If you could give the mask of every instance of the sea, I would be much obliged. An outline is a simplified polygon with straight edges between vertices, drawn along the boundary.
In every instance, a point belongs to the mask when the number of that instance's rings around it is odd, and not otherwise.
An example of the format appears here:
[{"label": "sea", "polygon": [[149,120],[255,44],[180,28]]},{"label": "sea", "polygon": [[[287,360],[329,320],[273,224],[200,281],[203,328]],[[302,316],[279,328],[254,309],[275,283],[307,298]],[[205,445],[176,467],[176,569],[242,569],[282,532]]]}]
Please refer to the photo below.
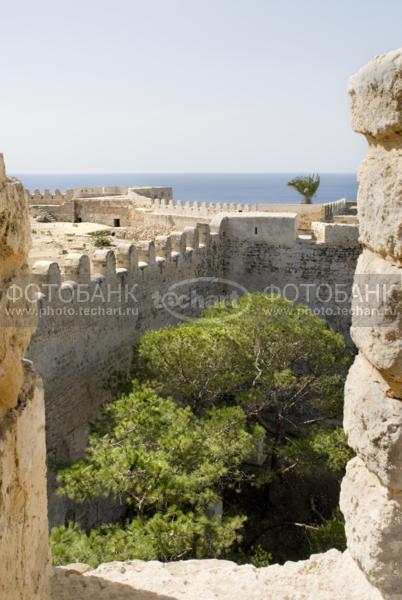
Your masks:
[{"label": "sea", "polygon": [[[286,185],[288,181],[299,174],[295,173],[123,173],[112,173],[92,174],[88,173],[38,174],[15,174],[30,191],[37,189],[43,191],[48,188],[52,192],[56,189],[63,191],[72,188],[119,185],[124,186],[172,186],[174,199],[184,201],[211,202],[223,202],[253,204],[280,204],[299,203],[302,197],[292,188]],[[356,201],[357,189],[356,175],[352,173],[322,173],[320,186],[313,200],[314,203],[323,203],[345,198],[351,201]]]}]

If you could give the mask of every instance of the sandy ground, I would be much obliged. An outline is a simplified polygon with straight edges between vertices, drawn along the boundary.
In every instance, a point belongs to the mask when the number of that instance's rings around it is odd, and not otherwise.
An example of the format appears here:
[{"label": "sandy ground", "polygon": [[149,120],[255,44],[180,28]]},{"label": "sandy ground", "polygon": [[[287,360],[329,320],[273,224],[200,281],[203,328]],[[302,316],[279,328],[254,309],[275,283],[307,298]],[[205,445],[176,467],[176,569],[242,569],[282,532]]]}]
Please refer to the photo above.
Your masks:
[{"label": "sandy ground", "polygon": [[133,241],[154,239],[158,235],[167,235],[172,228],[159,226],[145,227],[140,224],[136,227],[118,228],[110,227],[103,224],[89,223],[76,223],[62,222],[40,223],[32,219],[31,225],[32,233],[32,246],[29,256],[29,262],[31,266],[39,260],[55,260],[62,266],[66,254],[73,252],[79,252],[91,255],[97,249],[93,244],[93,233],[104,232],[109,237],[111,250],[122,240],[133,240]]}]

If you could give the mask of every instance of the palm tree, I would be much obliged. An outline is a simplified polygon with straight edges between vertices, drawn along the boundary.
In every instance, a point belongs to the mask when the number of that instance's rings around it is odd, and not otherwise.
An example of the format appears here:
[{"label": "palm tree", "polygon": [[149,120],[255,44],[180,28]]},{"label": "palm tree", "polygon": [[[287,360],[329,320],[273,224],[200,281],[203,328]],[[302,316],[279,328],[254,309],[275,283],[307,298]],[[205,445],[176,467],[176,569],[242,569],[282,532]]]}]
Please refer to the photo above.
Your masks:
[{"label": "palm tree", "polygon": [[311,204],[313,197],[317,191],[320,184],[320,177],[317,173],[312,175],[304,176],[297,177],[289,181],[287,185],[292,187],[304,197],[303,204]]}]

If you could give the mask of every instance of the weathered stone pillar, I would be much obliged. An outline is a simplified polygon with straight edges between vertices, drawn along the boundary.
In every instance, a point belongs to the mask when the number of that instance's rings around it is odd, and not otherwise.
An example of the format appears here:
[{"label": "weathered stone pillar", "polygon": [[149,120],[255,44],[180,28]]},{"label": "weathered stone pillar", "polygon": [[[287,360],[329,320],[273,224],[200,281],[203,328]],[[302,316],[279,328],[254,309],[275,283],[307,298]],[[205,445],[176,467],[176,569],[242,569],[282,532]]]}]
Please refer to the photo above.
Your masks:
[{"label": "weathered stone pillar", "polygon": [[354,311],[351,335],[360,352],[350,370],[346,386],[344,425],[350,444],[358,456],[349,462],[341,493],[341,507],[345,516],[348,550],[368,579],[386,600],[402,600],[402,290],[401,285],[402,267],[402,49],[375,58],[351,78],[349,89],[352,101],[353,126],[356,131],[365,135],[369,145],[367,157],[362,163],[359,174],[358,212],[363,250],[358,262],[355,277]]},{"label": "weathered stone pillar", "polygon": [[46,483],[45,417],[42,387],[29,362],[23,360],[33,329],[32,319],[24,319],[25,302],[23,297],[17,304],[12,301],[24,288],[23,284],[27,271],[26,261],[30,243],[30,233],[27,204],[22,184],[6,177],[3,158],[0,153],[0,598],[6,600],[47,600],[50,566],[48,546]]}]

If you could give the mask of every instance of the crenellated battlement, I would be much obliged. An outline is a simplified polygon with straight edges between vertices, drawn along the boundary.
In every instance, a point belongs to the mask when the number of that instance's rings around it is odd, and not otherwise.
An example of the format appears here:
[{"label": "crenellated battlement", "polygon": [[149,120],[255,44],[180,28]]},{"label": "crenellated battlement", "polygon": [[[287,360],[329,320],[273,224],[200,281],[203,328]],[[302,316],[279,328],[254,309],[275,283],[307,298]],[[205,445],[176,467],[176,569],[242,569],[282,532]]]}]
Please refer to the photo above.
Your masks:
[{"label": "crenellated battlement", "polygon": [[250,212],[258,210],[257,204],[231,203],[193,202],[189,201],[185,202],[171,199],[167,200],[163,198],[159,199],[156,198],[152,200],[152,210],[155,214],[162,215],[179,214],[177,215],[207,216],[225,212]]},{"label": "crenellated battlement", "polygon": [[38,217],[45,210],[50,220],[74,222],[93,222],[114,226],[134,226],[140,222],[147,226],[166,226],[182,229],[188,226],[194,226],[200,222],[207,223],[218,214],[248,214],[257,212],[268,213],[292,212],[299,216],[298,226],[300,231],[310,232],[313,221],[332,222],[342,216],[342,221],[349,223],[357,219],[351,203],[344,199],[321,205],[293,204],[295,205],[238,203],[184,202],[173,199],[172,189],[168,187],[138,187],[105,186],[101,187],[72,189],[62,193],[59,189],[52,192],[45,190],[43,194],[38,190],[26,193],[34,217]]},{"label": "crenellated battlement", "polygon": [[308,205],[302,204],[285,205],[281,204],[255,204],[237,203],[183,202],[172,199],[168,200],[155,198],[152,202],[150,209],[143,217],[146,224],[157,224],[170,223],[176,226],[184,227],[198,221],[208,222],[220,214],[248,214],[257,212],[262,213],[294,213],[299,216],[298,227],[301,232],[311,232],[311,226],[313,222],[334,222],[340,215],[347,216],[346,223],[356,222],[356,213],[353,209],[354,204],[343,199],[321,205],[317,204]]},{"label": "crenellated battlement", "polygon": [[[71,252],[65,255],[61,263],[51,260],[39,260],[32,265],[32,279],[43,291],[48,287],[62,286],[67,282],[71,288],[71,282],[81,284],[98,283],[101,279],[114,284],[118,279],[124,284],[129,276],[143,279],[148,271],[155,270],[163,276],[164,271],[170,267],[177,268],[181,262],[189,260],[193,255],[203,255],[211,250],[223,252],[230,243],[233,260],[238,260],[241,247],[260,245],[279,248],[289,248],[296,245],[293,251],[303,256],[306,247],[311,247],[316,245],[345,248],[358,247],[358,228],[354,225],[313,222],[311,238],[300,237],[297,232],[297,215],[278,213],[270,215],[266,213],[251,213],[247,215],[218,215],[210,224],[200,223],[195,227],[185,227],[183,231],[172,231],[168,236],[156,236],[155,240],[141,240],[134,243],[126,240],[119,240],[114,249],[96,249],[91,255],[78,252]],[[238,242],[238,251],[233,247]]]},{"label": "crenellated battlement", "polygon": [[48,189],[45,189],[43,193],[38,189],[36,189],[32,192],[26,190],[27,197],[29,204],[34,205],[55,205],[62,204],[66,202],[70,202],[73,198],[74,190],[69,190],[65,192],[61,192],[61,190],[57,189],[52,192]]},{"label": "crenellated battlement", "polygon": [[172,195],[172,188],[168,187],[146,186],[133,187],[115,186],[98,186],[96,187],[77,188],[69,189],[64,192],[57,188],[53,191],[46,189],[42,192],[38,188],[33,191],[26,190],[28,202],[33,205],[50,204],[60,204],[77,199],[88,199],[122,197],[129,199],[134,199],[143,197],[148,199],[151,203],[162,200],[171,201]]},{"label": "crenellated battlement", "polygon": [[355,204],[345,199],[346,198],[320,205],[305,205],[301,204],[293,205],[262,204],[205,202],[184,202],[172,199],[158,198],[152,200],[152,209],[155,214],[166,214],[195,215],[204,216],[213,215],[221,213],[244,212],[272,212],[272,207],[274,207],[276,213],[279,207],[283,212],[294,212],[307,214],[312,213],[321,214],[324,221],[332,221],[334,216],[347,213],[350,206]]},{"label": "crenellated battlement", "polygon": [[201,224],[195,228],[187,227],[184,232],[176,231],[167,236],[159,236],[154,240],[144,240],[133,243],[126,241],[119,241],[114,249],[96,249],[91,256],[84,253],[72,252],[65,255],[62,263],[50,260],[41,260],[34,263],[32,267],[32,280],[40,289],[42,293],[46,295],[46,290],[62,287],[66,282],[70,288],[72,283],[79,284],[98,284],[101,280],[107,283],[114,284],[119,280],[121,284],[127,283],[128,278],[136,278],[143,279],[147,272],[156,269],[163,277],[163,272],[170,268],[177,269],[182,262],[189,261],[195,254],[200,258],[211,250],[217,252],[219,234],[210,232],[209,225]]}]

